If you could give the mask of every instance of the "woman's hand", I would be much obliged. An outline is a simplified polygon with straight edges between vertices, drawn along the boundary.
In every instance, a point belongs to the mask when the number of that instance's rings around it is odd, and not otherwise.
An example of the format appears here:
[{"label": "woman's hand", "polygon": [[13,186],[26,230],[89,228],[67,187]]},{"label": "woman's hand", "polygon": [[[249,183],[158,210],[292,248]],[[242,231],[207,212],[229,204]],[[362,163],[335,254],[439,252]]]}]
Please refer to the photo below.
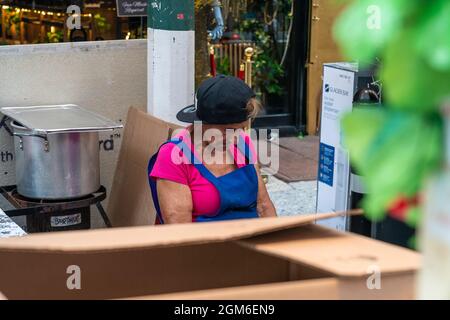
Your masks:
[{"label": "woman's hand", "polygon": [[164,224],[185,223],[192,223],[192,214],[193,208],[191,191],[187,185],[163,179],[157,179],[157,187],[158,199]]},{"label": "woman's hand", "polygon": [[260,171],[259,165],[255,163],[255,167],[258,177],[258,187],[257,210],[260,217],[275,217],[277,216],[275,207],[274,206],[271,200],[267,191],[266,186],[262,178]]}]

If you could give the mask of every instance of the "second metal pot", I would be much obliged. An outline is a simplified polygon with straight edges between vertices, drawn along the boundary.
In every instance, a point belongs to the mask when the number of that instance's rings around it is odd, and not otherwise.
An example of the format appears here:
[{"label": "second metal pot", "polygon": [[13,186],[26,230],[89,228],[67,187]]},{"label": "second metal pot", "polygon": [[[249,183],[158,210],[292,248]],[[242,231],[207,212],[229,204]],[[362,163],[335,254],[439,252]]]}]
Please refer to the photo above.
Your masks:
[{"label": "second metal pot", "polygon": [[29,198],[53,200],[58,199],[68,199],[81,197],[97,191],[100,187],[99,144],[99,132],[79,132],[57,133],[45,135],[37,134],[14,121],[10,124],[13,128],[16,159],[16,180],[18,193]]}]

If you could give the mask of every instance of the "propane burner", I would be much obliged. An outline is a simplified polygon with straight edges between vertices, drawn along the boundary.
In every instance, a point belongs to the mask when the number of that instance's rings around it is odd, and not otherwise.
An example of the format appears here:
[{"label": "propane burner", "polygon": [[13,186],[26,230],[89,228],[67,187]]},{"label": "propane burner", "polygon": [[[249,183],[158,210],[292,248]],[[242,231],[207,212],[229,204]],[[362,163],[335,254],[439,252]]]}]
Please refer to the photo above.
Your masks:
[{"label": "propane burner", "polygon": [[65,200],[57,199],[36,199],[27,197],[20,194],[17,190],[17,188],[14,188],[9,194],[10,198],[21,207],[29,207],[34,205],[55,204],[65,204],[69,202],[72,202],[88,200],[92,199],[93,195],[94,194],[92,194],[82,197],[71,199],[63,199]]},{"label": "propane burner", "polygon": [[105,211],[101,203],[106,197],[106,189],[102,185],[99,190],[89,195],[74,199],[62,200],[32,199],[22,195],[17,192],[17,188],[14,184],[13,186],[0,187],[0,194],[9,202],[13,209],[4,211],[9,217],[26,216],[27,224],[27,232],[31,233],[38,232],[64,231],[71,230],[90,229],[90,206],[95,205],[107,227],[111,227],[111,224]]}]

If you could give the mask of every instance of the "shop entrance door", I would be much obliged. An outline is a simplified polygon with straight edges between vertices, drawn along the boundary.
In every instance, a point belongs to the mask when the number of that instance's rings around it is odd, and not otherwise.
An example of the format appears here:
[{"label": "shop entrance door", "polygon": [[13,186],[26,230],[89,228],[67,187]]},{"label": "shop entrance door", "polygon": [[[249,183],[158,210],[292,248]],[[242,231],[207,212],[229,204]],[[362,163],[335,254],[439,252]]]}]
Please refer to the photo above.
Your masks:
[{"label": "shop entrance door", "polygon": [[[264,106],[264,112],[254,121],[254,127],[279,129],[282,136],[289,136],[296,135],[305,130],[306,118],[306,71],[308,50],[310,5],[309,1],[292,1],[281,0],[272,2],[272,12],[278,12],[277,16],[263,15],[264,23],[269,23],[267,16],[273,19],[272,24],[266,27],[267,37],[272,38],[272,45],[277,52],[262,52],[263,59],[255,58],[255,68],[261,63],[267,63],[267,70],[256,71],[255,76],[256,87]],[[283,16],[280,16],[280,9],[273,6],[288,6],[287,15],[285,10]],[[270,6],[266,5],[265,10],[270,12]],[[273,60],[263,58],[272,56]],[[277,71],[281,73],[279,77]]]}]

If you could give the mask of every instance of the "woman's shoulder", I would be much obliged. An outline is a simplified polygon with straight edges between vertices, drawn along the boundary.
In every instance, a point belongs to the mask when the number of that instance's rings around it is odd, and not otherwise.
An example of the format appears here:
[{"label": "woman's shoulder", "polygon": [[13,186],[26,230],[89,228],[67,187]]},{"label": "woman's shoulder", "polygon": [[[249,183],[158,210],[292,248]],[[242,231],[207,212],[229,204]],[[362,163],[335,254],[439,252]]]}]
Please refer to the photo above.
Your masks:
[{"label": "woman's shoulder", "polygon": [[185,164],[183,153],[181,149],[176,141],[169,141],[162,145],[159,150],[157,158],[158,158],[157,161],[161,161],[168,162],[178,165]]},{"label": "woman's shoulder", "polygon": [[189,169],[185,159],[181,151],[178,147],[176,143],[168,142],[160,147],[155,163],[151,172],[150,176],[154,178],[160,178],[169,180],[183,184],[189,184]]}]

